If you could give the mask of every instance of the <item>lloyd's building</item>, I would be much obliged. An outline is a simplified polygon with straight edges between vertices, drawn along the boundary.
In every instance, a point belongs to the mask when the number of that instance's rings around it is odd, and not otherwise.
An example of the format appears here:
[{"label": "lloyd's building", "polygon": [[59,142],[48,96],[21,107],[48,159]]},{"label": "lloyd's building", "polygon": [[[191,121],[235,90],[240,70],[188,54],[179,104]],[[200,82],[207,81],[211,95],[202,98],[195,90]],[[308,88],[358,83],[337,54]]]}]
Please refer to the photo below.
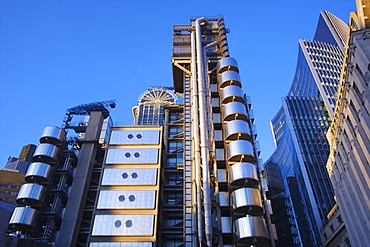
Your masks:
[{"label": "lloyd's building", "polygon": [[[22,187],[17,200],[17,207],[9,223],[8,234],[60,246],[123,247],[176,246],[274,246],[274,227],[270,220],[271,208],[265,194],[265,186],[261,174],[257,136],[250,99],[244,94],[236,60],[229,56],[229,51],[223,17],[192,19],[190,25],[174,25],[172,62],[174,83],[173,88],[150,88],[139,97],[139,105],[133,108],[135,126],[114,126],[109,114],[109,109],[115,106],[114,102],[101,102],[81,105],[68,109],[63,128],[50,126],[46,127],[25,178],[27,183]],[[85,117],[85,123],[74,125],[71,120],[78,115]],[[66,129],[73,129],[79,135],[75,138],[66,138]]]}]

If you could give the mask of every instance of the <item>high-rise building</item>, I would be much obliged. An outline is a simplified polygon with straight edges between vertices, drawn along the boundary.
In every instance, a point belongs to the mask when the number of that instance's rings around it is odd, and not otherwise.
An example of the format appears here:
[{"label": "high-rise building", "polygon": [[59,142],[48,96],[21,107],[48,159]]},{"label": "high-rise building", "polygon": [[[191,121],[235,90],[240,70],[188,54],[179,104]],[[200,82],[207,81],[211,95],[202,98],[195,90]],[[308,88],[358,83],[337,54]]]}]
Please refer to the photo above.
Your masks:
[{"label": "high-rise building", "polygon": [[36,148],[36,145],[32,144],[25,145],[22,149],[18,158],[13,157],[9,157],[8,161],[5,167],[5,168],[17,170],[21,173],[26,173],[27,170],[29,165],[32,163],[32,158]]},{"label": "high-rise building", "polygon": [[[345,227],[348,233],[348,238],[344,242],[349,242],[353,246],[367,246],[370,242],[370,168],[369,164],[370,156],[370,117],[369,113],[370,105],[370,19],[370,0],[356,0],[357,11],[350,14],[350,36],[345,56],[345,60],[339,84],[339,88],[337,98],[337,105],[334,113],[333,122],[327,134],[330,146],[330,155],[327,164],[327,168],[334,187],[337,203],[341,212],[341,216],[340,221],[344,222]],[[325,245],[330,246],[331,239],[327,238]]]},{"label": "high-rise building", "polygon": [[274,213],[272,222],[277,225],[278,240],[276,246],[319,246],[321,242],[320,231],[327,221],[327,215],[335,204],[334,191],[325,166],[329,153],[329,146],[325,136],[331,121],[336,103],[336,95],[338,88],[338,83],[343,61],[344,50],[346,42],[348,27],[345,23],[326,11],[321,11],[314,39],[313,41],[299,40],[299,49],[297,67],[293,82],[287,96],[282,99],[282,106],[271,122],[272,129],[277,149],[265,164],[269,190],[268,197],[271,201]]},{"label": "high-rise building", "polygon": [[[107,102],[81,105],[67,110],[64,128],[50,126],[46,128],[40,139],[41,144],[37,147],[31,166],[26,175],[26,183],[17,199],[17,207],[8,227],[9,234],[16,232],[28,238],[54,243],[58,246],[91,246],[95,247],[112,246],[262,246],[274,246],[274,226],[270,223],[271,208],[265,194],[265,183],[261,176],[261,161],[258,157],[260,153],[250,100],[243,92],[237,62],[229,54],[223,17],[203,18],[192,19],[189,25],[174,25],[172,62],[174,83],[173,88],[150,88],[139,97],[139,105],[133,108],[135,126],[112,126],[108,110],[114,104]],[[77,115],[90,115],[87,119],[74,126],[70,120]],[[65,128],[73,129],[79,136],[71,139],[65,137]],[[177,103],[177,94],[182,98],[183,103]],[[54,171],[54,177],[48,171]]]}]

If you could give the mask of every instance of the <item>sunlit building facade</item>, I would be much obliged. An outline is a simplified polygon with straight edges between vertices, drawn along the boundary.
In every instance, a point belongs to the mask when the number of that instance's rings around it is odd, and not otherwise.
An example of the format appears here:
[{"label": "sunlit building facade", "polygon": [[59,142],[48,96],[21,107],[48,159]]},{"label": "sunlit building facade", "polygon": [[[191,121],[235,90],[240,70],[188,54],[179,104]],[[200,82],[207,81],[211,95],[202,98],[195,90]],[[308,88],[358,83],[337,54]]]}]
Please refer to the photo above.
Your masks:
[{"label": "sunlit building facade", "polygon": [[272,221],[276,224],[278,236],[277,246],[317,246],[322,245],[320,231],[327,223],[327,215],[335,204],[334,191],[325,166],[330,151],[326,136],[326,132],[330,125],[336,103],[336,93],[338,89],[338,83],[343,61],[343,51],[345,47],[348,28],[346,24],[330,13],[323,11],[320,15],[314,41],[300,40],[296,73],[287,96],[282,99],[282,107],[271,122],[272,129],[277,149],[265,164],[266,174],[268,180],[269,192],[268,197],[271,201],[274,213]]}]

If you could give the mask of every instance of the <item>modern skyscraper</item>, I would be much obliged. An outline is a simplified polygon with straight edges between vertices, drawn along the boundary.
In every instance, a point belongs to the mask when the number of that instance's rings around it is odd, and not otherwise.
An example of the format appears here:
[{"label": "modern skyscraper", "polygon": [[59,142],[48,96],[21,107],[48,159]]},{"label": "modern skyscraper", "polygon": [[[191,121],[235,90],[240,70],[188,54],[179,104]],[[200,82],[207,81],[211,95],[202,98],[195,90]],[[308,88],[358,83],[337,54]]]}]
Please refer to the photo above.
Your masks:
[{"label": "modern skyscraper", "polygon": [[[223,17],[202,18],[191,19],[190,25],[174,25],[172,61],[174,82],[173,90],[169,88],[150,88],[140,96],[138,106],[133,108],[135,126],[110,126],[108,108],[113,105],[106,102],[87,104],[68,109],[64,128],[50,126],[45,129],[35,153],[31,167],[26,176],[27,184],[21,188],[22,193],[17,199],[18,206],[9,224],[9,233],[18,232],[27,237],[54,243],[59,246],[163,246],[274,246],[274,227],[270,221],[271,210],[265,195],[265,188],[261,173],[259,151],[250,100],[243,92],[237,61],[230,57]],[[76,115],[89,115],[89,120],[72,126],[72,117]],[[64,136],[66,127],[80,134],[77,138],[69,139]],[[177,93],[183,100],[183,104],[176,104]],[[48,170],[55,170],[56,177],[49,175]]]},{"label": "modern skyscraper", "polygon": [[338,102],[334,113],[333,122],[327,134],[330,146],[330,155],[327,164],[327,168],[334,187],[337,203],[341,212],[341,216],[340,221],[344,221],[348,234],[349,241],[352,246],[367,246],[370,242],[370,168],[369,164],[370,156],[370,118],[369,114],[370,104],[370,91],[369,87],[370,79],[370,0],[357,0],[357,12],[351,13],[350,20],[350,37],[345,55],[345,61],[340,80],[337,98]]},{"label": "modern skyscraper", "polygon": [[327,215],[335,203],[334,198],[334,192],[325,166],[329,153],[329,146],[325,135],[331,121],[336,102],[336,96],[343,59],[343,52],[346,42],[347,25],[333,15],[324,11],[320,15],[315,37],[313,41],[300,40],[297,66],[292,85],[287,96],[282,99],[283,106],[275,116],[271,123],[277,149],[265,164],[269,190],[268,198],[271,199],[274,212],[273,221],[277,226],[278,239],[277,246],[317,246],[321,245],[320,231],[327,221]]}]

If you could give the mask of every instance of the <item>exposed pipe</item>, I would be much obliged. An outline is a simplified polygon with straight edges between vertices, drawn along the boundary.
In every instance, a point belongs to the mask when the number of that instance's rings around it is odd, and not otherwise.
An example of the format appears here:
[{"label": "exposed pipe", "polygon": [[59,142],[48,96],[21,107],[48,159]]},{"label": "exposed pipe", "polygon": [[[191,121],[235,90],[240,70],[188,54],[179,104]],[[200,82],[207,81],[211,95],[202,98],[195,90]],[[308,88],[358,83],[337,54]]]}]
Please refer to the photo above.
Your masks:
[{"label": "exposed pipe", "polygon": [[205,228],[206,240],[208,246],[212,246],[212,229],[211,206],[210,183],[209,160],[208,132],[206,105],[207,101],[206,100],[205,84],[204,67],[202,37],[201,28],[201,22],[207,21],[203,16],[195,21],[196,40],[197,56],[197,71],[198,83],[199,105],[199,116],[201,144],[201,154],[203,178],[204,200],[204,208]]},{"label": "exposed pipe", "polygon": [[200,154],[199,126],[198,107],[198,92],[197,85],[196,66],[197,68],[196,61],[196,56],[195,35],[194,30],[191,34],[191,50],[192,48],[191,59],[191,91],[192,104],[191,111],[193,124],[192,122],[193,142],[194,157],[195,177],[196,188],[197,198],[197,214],[198,236],[198,242],[199,240],[198,246],[201,246],[201,242],[203,238],[203,228],[204,228],[202,211],[202,196],[201,187]]}]

